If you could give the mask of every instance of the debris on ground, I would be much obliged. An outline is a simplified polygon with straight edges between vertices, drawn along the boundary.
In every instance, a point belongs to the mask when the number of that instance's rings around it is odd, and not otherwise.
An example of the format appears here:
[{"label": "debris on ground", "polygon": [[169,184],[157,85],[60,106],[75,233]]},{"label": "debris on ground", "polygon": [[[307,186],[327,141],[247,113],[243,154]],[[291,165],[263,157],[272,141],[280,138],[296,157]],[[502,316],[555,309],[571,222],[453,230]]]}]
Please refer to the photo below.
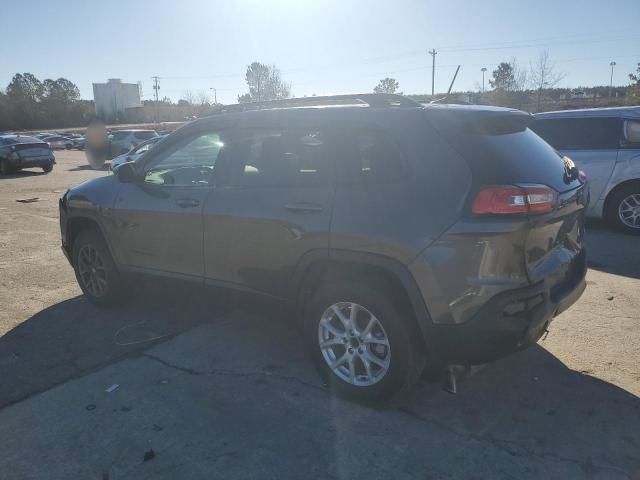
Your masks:
[{"label": "debris on ground", "polygon": [[32,203],[37,202],[39,201],[39,197],[32,197],[34,198],[18,199],[17,198],[16,202],[25,203]]},{"label": "debris on ground", "polygon": [[154,457],[155,459],[155,453],[153,449],[151,449],[144,453],[143,461],[145,461],[145,462],[153,459]]}]

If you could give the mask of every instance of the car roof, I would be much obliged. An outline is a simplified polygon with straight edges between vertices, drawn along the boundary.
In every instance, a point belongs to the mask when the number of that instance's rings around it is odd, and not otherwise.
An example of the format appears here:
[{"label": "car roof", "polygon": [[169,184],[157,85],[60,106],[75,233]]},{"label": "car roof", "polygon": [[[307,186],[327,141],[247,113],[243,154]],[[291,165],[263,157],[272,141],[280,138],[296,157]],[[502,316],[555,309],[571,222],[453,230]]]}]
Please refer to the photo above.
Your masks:
[{"label": "car roof", "polygon": [[558,111],[538,113],[534,115],[536,119],[569,118],[590,118],[595,117],[636,118],[640,119],[640,107],[618,107],[596,108]]}]

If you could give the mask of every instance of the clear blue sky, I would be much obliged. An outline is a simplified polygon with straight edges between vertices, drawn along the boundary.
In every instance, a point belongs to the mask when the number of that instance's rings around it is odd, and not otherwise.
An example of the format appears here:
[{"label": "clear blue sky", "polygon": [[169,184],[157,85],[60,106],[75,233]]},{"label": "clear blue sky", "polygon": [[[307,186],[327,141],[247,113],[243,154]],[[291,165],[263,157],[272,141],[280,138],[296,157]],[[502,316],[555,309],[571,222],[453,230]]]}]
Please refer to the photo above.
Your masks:
[{"label": "clear blue sky", "polygon": [[261,0],[231,1],[201,0],[107,1],[20,1],[6,1],[2,6],[2,40],[0,44],[0,88],[5,88],[15,72],[30,72],[42,79],[64,77],[78,84],[83,98],[92,98],[92,82],[102,82],[109,78],[121,78],[127,82],[143,82],[143,98],[152,98],[152,75],[161,76],[161,93],[177,101],[187,89],[195,94],[217,87],[219,101],[230,103],[247,90],[244,80],[245,67],[253,61],[278,65],[296,96],[369,91],[385,76],[397,78],[404,93],[428,93],[431,85],[431,60],[427,50],[437,48],[436,91],[445,91],[457,64],[462,64],[455,90],[478,88],[482,79],[480,68],[486,66],[489,74],[498,62],[516,58],[521,67],[526,67],[545,49],[565,77],[560,86],[574,87],[609,84],[610,61],[615,59],[614,84],[625,86],[640,57],[640,0],[486,0],[482,1],[442,0],[353,1],[341,0]]}]

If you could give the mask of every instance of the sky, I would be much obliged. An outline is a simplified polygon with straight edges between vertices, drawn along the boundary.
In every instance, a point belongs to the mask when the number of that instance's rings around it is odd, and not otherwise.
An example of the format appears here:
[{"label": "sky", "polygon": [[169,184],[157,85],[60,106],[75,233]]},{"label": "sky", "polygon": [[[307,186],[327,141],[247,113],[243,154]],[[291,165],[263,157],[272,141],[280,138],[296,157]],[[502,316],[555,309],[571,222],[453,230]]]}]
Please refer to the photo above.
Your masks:
[{"label": "sky", "polygon": [[114,78],[142,85],[143,100],[153,98],[153,76],[159,76],[160,94],[176,101],[188,92],[213,96],[215,87],[219,103],[236,103],[238,95],[248,91],[244,77],[247,65],[254,61],[276,65],[296,96],[364,92],[371,91],[382,77],[397,78],[401,91],[408,94],[431,93],[431,49],[436,49],[435,91],[446,92],[457,65],[462,65],[453,90],[480,90],[482,82],[482,67],[487,68],[487,90],[490,74],[499,62],[514,59],[525,70],[546,49],[557,73],[565,74],[558,86],[571,88],[610,84],[611,61],[615,61],[613,85],[626,85],[640,58],[640,0],[488,0],[480,1],[446,0],[324,0],[183,0],[37,1],[6,1],[2,6],[2,40],[0,44],[0,88],[4,89],[16,72],[31,72],[41,79],[65,77],[79,86],[82,98],[93,99],[92,83]]}]

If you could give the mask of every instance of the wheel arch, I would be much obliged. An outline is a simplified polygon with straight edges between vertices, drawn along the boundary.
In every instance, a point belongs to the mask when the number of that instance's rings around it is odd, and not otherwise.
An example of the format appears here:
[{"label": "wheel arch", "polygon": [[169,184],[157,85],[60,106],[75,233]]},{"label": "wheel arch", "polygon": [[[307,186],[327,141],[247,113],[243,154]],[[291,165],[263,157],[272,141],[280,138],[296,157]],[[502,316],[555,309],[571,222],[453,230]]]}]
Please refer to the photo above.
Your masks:
[{"label": "wheel arch", "polygon": [[92,218],[84,216],[75,216],[68,219],[65,229],[65,237],[66,243],[65,247],[70,255],[70,259],[73,252],[73,246],[76,239],[81,232],[91,230],[98,232],[103,238],[113,257],[113,255],[107,238],[98,222]]},{"label": "wheel arch", "polygon": [[369,253],[332,250],[330,254],[325,251],[308,252],[299,263],[293,276],[290,291],[290,298],[295,301],[298,312],[300,318],[304,318],[304,308],[305,302],[324,280],[331,279],[337,279],[346,278],[356,280],[360,279],[382,285],[390,291],[393,300],[397,307],[403,310],[409,323],[409,328],[419,335],[421,342],[427,353],[433,352],[431,341],[430,329],[433,325],[426,305],[413,277],[406,266],[392,258]]},{"label": "wheel arch", "polygon": [[618,184],[608,192],[604,202],[603,209],[604,216],[608,215],[609,210],[611,202],[616,193],[630,185],[637,185],[640,189],[640,176],[639,178],[635,178],[623,181]]}]

